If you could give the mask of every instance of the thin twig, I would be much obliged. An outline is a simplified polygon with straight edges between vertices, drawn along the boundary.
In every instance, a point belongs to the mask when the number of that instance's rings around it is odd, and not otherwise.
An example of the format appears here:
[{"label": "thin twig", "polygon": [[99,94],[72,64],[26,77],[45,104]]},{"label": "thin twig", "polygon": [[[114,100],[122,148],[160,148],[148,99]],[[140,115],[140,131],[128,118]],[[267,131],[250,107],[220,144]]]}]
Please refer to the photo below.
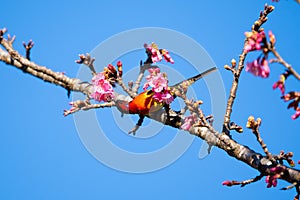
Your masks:
[{"label": "thin twig", "polygon": [[285,153],[282,149],[279,154],[274,156],[274,159],[280,163],[281,164],[283,164],[284,159],[286,161],[287,161],[288,164],[293,167],[295,166],[295,163],[292,158],[293,156],[293,152],[291,152]]},{"label": "thin twig", "polygon": [[74,61],[79,64],[83,64],[87,66],[87,68],[88,66],[93,76],[95,76],[97,73],[95,69],[94,64],[95,58],[92,58],[89,53],[86,53],[86,55],[82,54],[79,55],[79,60]]},{"label": "thin twig", "polygon": [[262,179],[265,176],[262,174],[259,175],[251,179],[246,180],[242,181],[238,181],[232,180],[234,181],[224,181],[223,184],[224,185],[228,186],[241,185],[241,187],[243,187],[247,185],[258,181]]},{"label": "thin twig", "polygon": [[141,82],[144,77],[145,71],[150,68],[158,68],[158,66],[154,65],[149,65],[151,64],[147,63],[143,65],[142,64],[141,62],[139,74],[135,82],[135,84],[133,88],[132,87],[132,91],[135,97],[137,94],[138,90],[140,87]]},{"label": "thin twig", "polygon": [[146,66],[150,66],[150,64],[146,64],[144,65],[140,65],[140,69],[139,74],[135,83],[134,87],[132,89],[133,94],[137,95],[138,90],[140,86],[142,79],[143,79],[146,68]]},{"label": "thin twig", "polygon": [[132,90],[125,85],[122,78],[120,77],[118,77],[117,82],[126,93],[132,98],[134,98],[136,95]]},{"label": "thin twig", "polygon": [[24,72],[28,73],[45,81],[46,82],[53,83],[67,89],[67,91],[79,91],[90,96],[92,85],[86,82],[82,82],[76,78],[70,78],[59,72],[55,72],[43,66],[41,66],[27,59],[22,56],[15,50],[13,48],[7,40],[1,36],[0,39],[0,44],[4,47],[6,51],[0,48],[0,59],[7,64],[16,67]]},{"label": "thin twig", "polygon": [[272,155],[268,150],[267,146],[264,142],[260,134],[259,130],[256,130],[253,132],[256,137],[257,141],[258,141],[264,152],[268,158],[270,160],[274,162],[276,162],[276,161]]},{"label": "thin twig", "polygon": [[26,57],[29,61],[30,59],[30,55],[32,47],[33,49],[34,43],[32,40],[28,40],[30,41],[26,44],[27,43],[23,42],[23,45],[26,51]]},{"label": "thin twig", "polygon": [[279,190],[288,190],[294,188],[297,184],[297,182],[294,182],[294,183],[288,186],[282,188]]},{"label": "thin twig", "polygon": [[273,48],[269,48],[269,49],[277,59],[274,59],[271,61],[276,62],[277,62],[283,65],[286,69],[290,71],[293,76],[297,79],[300,80],[300,76],[294,68],[284,60],[275,48],[274,46]]},{"label": "thin twig", "polygon": [[300,192],[300,183],[299,183],[295,186],[296,190],[296,194],[297,193],[294,198],[294,200],[299,200]]},{"label": "thin twig", "polygon": [[100,104],[91,104],[89,100],[90,99],[87,99],[83,101],[82,100],[78,100],[74,102],[72,102],[69,104],[73,106],[72,107],[70,110],[64,110],[64,116],[66,116],[70,114],[72,114],[80,110],[84,110],[85,111],[87,110],[100,108],[111,107],[115,105],[115,103],[113,102],[108,102]]},{"label": "thin twig", "polygon": [[267,146],[264,142],[260,134],[259,129],[260,126],[262,121],[261,118],[257,118],[256,121],[253,116],[250,116],[248,119],[247,124],[247,128],[252,129],[253,134],[255,135],[258,142],[262,148],[268,159],[274,163],[276,163],[276,160],[272,154],[268,151]]}]

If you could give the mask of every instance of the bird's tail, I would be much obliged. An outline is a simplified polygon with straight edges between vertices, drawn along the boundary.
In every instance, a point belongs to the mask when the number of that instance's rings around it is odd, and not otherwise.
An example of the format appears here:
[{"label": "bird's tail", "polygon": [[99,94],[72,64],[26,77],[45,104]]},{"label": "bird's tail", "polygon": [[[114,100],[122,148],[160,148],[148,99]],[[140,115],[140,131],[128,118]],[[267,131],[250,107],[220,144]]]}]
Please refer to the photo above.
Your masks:
[{"label": "bird's tail", "polygon": [[217,69],[218,68],[215,67],[211,68],[201,73],[186,80],[180,82],[172,86],[169,87],[179,89],[179,86],[180,88],[183,84],[184,82],[185,87],[187,87],[191,85],[200,79],[209,74],[217,70]]}]

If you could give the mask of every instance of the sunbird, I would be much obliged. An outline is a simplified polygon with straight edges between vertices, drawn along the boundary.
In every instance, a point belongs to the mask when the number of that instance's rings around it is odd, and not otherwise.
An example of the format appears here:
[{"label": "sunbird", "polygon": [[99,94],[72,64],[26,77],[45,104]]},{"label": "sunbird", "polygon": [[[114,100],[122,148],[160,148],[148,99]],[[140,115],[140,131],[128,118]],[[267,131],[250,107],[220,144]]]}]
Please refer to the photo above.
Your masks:
[{"label": "sunbird", "polygon": [[[133,130],[128,133],[135,133],[139,126],[141,126],[144,118],[145,116],[149,116],[150,113],[153,112],[157,111],[161,109],[166,106],[166,103],[162,102],[160,102],[152,98],[155,93],[153,90],[149,89],[139,94],[130,101],[129,102],[124,100],[117,100],[116,102],[116,106],[121,113],[128,114],[138,114],[140,118],[137,123],[136,126],[136,130]],[[197,75],[180,82],[172,86],[170,86],[170,91],[183,90],[181,89],[183,82],[186,88],[188,87],[205,76],[218,69],[215,67],[213,67]],[[176,94],[172,93],[174,99],[176,98]]]}]

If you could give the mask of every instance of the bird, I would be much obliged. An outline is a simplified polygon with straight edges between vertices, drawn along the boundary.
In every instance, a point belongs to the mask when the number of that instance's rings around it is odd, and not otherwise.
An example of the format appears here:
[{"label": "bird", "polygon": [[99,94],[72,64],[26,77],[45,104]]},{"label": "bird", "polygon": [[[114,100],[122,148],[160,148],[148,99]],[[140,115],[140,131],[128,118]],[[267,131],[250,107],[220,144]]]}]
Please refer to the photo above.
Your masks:
[{"label": "bird", "polygon": [[[170,106],[165,104],[167,103],[157,101],[153,98],[152,98],[155,93],[154,91],[150,89],[142,92],[136,96],[130,101],[129,102],[124,100],[116,100],[115,104],[118,110],[123,114],[137,114],[139,115],[139,119],[136,125],[129,133],[131,133],[135,134],[138,128],[142,125],[144,117],[149,115],[151,112],[155,112],[163,108],[164,107],[167,111],[169,107]],[[183,91],[182,87],[183,83],[186,88],[202,78],[207,75],[217,70],[216,66],[211,68],[199,74],[178,83],[174,85],[170,86],[170,90],[172,93],[174,99],[176,98],[176,94],[171,91]],[[168,116],[168,111],[167,114]]]}]

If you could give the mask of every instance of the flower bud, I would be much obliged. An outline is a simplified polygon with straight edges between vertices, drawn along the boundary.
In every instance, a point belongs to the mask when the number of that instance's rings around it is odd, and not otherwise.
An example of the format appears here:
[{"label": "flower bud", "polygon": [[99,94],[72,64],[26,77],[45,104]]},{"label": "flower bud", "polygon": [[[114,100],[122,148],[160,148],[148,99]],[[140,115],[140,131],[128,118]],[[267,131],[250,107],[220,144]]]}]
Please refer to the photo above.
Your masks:
[{"label": "flower bud", "polygon": [[122,71],[123,73],[122,68],[122,62],[120,61],[118,61],[117,64],[119,76],[122,77]]},{"label": "flower bud", "polygon": [[236,67],[236,60],[234,59],[232,59],[231,62],[232,67]]},{"label": "flower bud", "polygon": [[295,167],[295,162],[292,160],[288,160],[288,162],[291,167]]},{"label": "flower bud", "polygon": [[248,128],[252,128],[254,124],[254,117],[253,116],[249,116],[246,126]]},{"label": "flower bud", "polygon": [[224,68],[227,70],[231,70],[233,68],[228,65],[224,65]]},{"label": "flower bud", "polygon": [[222,185],[230,186],[234,185],[232,183],[232,181],[225,181],[221,183],[223,184]]},{"label": "flower bud", "polygon": [[261,118],[257,118],[256,122],[258,126],[260,126],[262,121]]}]

